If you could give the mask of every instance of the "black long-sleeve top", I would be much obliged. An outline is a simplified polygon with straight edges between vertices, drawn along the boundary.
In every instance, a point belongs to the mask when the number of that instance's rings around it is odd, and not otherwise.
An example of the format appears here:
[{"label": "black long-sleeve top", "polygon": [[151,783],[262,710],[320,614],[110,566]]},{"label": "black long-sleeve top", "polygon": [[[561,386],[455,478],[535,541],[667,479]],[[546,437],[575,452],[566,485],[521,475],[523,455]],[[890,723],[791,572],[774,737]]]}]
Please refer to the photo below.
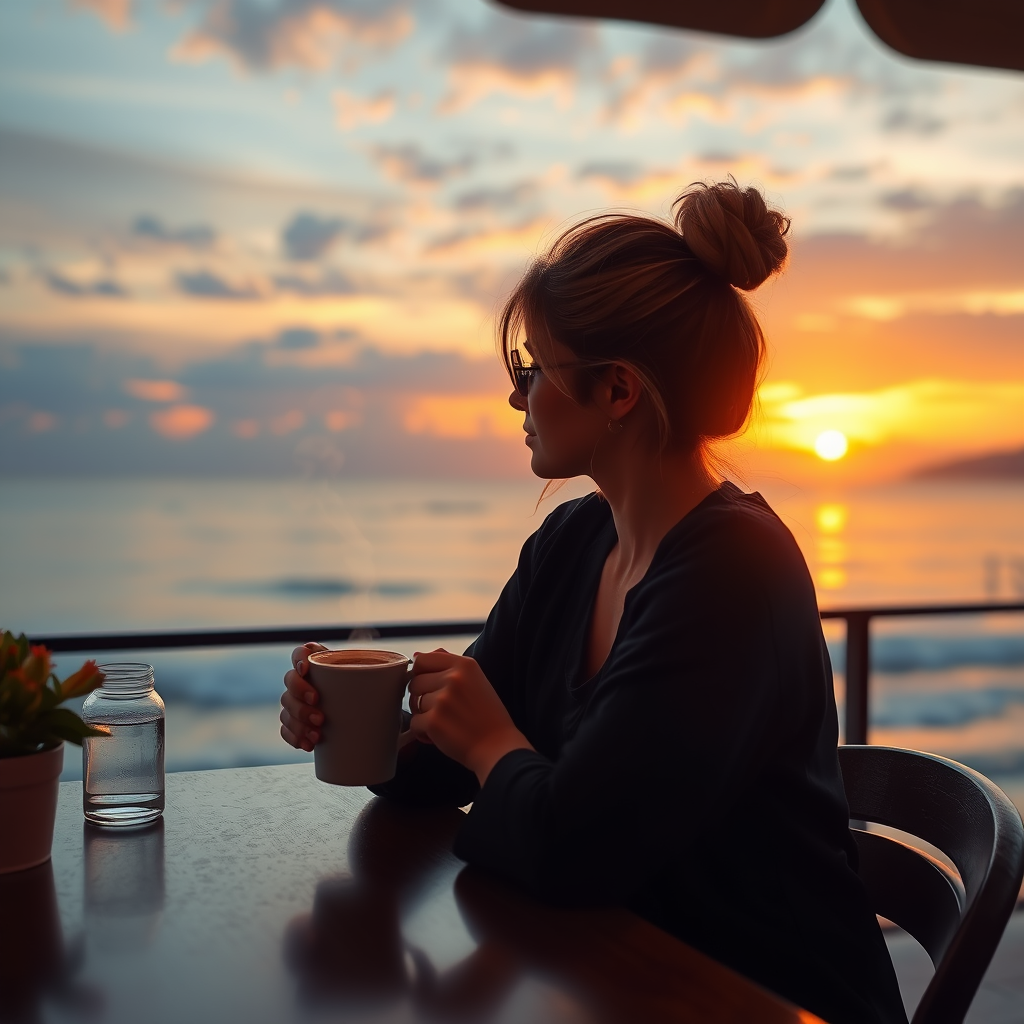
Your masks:
[{"label": "black long-sleeve top", "polygon": [[536,749],[511,751],[495,765],[482,789],[471,773],[430,746],[413,745],[394,780],[375,790],[396,799],[420,803],[473,804],[456,841],[455,854],[559,903],[622,905],[779,994],[835,1024],[907,1021],[888,952],[860,880],[836,751],[838,731],[831,672],[811,580],[794,538],[761,497],[726,483],[682,519],[663,539],[643,580],[629,591],[612,649],[597,675],[585,679],[585,655],[592,608],[604,562],[617,540],[609,506],[596,494],[561,505],[523,546],[518,566],[468,653],[478,661],[519,729]]}]

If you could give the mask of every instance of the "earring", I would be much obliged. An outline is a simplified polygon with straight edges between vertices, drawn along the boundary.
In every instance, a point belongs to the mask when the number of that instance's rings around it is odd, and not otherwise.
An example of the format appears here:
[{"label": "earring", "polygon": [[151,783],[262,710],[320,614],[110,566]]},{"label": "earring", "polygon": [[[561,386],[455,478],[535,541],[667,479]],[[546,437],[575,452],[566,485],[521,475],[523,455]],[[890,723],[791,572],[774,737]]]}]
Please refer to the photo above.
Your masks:
[{"label": "earring", "polygon": [[618,434],[624,429],[624,425],[621,420],[618,421],[611,419],[608,421],[607,428],[608,432],[612,434]]}]

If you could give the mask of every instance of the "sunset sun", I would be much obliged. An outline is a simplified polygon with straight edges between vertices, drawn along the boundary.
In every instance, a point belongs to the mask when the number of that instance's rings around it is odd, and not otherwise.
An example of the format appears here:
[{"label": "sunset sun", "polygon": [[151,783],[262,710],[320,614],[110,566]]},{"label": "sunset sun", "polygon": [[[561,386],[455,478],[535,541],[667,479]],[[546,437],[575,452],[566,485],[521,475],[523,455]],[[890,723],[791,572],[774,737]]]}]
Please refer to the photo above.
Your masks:
[{"label": "sunset sun", "polygon": [[828,461],[835,461],[841,459],[848,451],[848,442],[846,436],[838,430],[826,430],[818,435],[814,444],[814,450],[821,459]]}]

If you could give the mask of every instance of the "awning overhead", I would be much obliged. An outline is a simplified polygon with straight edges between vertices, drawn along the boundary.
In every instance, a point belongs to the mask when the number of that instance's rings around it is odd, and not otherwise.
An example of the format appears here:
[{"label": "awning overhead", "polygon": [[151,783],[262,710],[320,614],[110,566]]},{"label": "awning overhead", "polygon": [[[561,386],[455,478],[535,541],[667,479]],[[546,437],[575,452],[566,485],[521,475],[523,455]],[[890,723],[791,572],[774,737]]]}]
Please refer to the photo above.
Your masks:
[{"label": "awning overhead", "polygon": [[[1024,71],[1024,0],[856,0],[864,19],[881,40],[903,55],[921,59]],[[632,0],[498,0],[507,6],[530,12],[628,20],[749,38],[768,38],[786,34],[806,23],[824,5],[822,0]]]}]

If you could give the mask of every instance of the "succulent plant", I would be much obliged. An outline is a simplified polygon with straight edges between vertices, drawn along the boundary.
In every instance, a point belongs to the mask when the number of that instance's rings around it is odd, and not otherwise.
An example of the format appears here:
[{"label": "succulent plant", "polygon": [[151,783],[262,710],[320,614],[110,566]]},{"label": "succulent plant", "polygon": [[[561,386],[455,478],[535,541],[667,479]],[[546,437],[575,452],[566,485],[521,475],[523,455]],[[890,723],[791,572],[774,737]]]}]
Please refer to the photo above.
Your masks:
[{"label": "succulent plant", "polygon": [[50,651],[44,646],[32,645],[24,634],[18,637],[4,630],[0,643],[0,758],[24,756],[54,747],[64,740],[80,745],[85,737],[107,735],[106,731],[86,725],[75,712],[60,706],[66,700],[86,695],[102,684],[104,677],[92,660],[86,661],[78,670],[61,682],[53,670]]}]

